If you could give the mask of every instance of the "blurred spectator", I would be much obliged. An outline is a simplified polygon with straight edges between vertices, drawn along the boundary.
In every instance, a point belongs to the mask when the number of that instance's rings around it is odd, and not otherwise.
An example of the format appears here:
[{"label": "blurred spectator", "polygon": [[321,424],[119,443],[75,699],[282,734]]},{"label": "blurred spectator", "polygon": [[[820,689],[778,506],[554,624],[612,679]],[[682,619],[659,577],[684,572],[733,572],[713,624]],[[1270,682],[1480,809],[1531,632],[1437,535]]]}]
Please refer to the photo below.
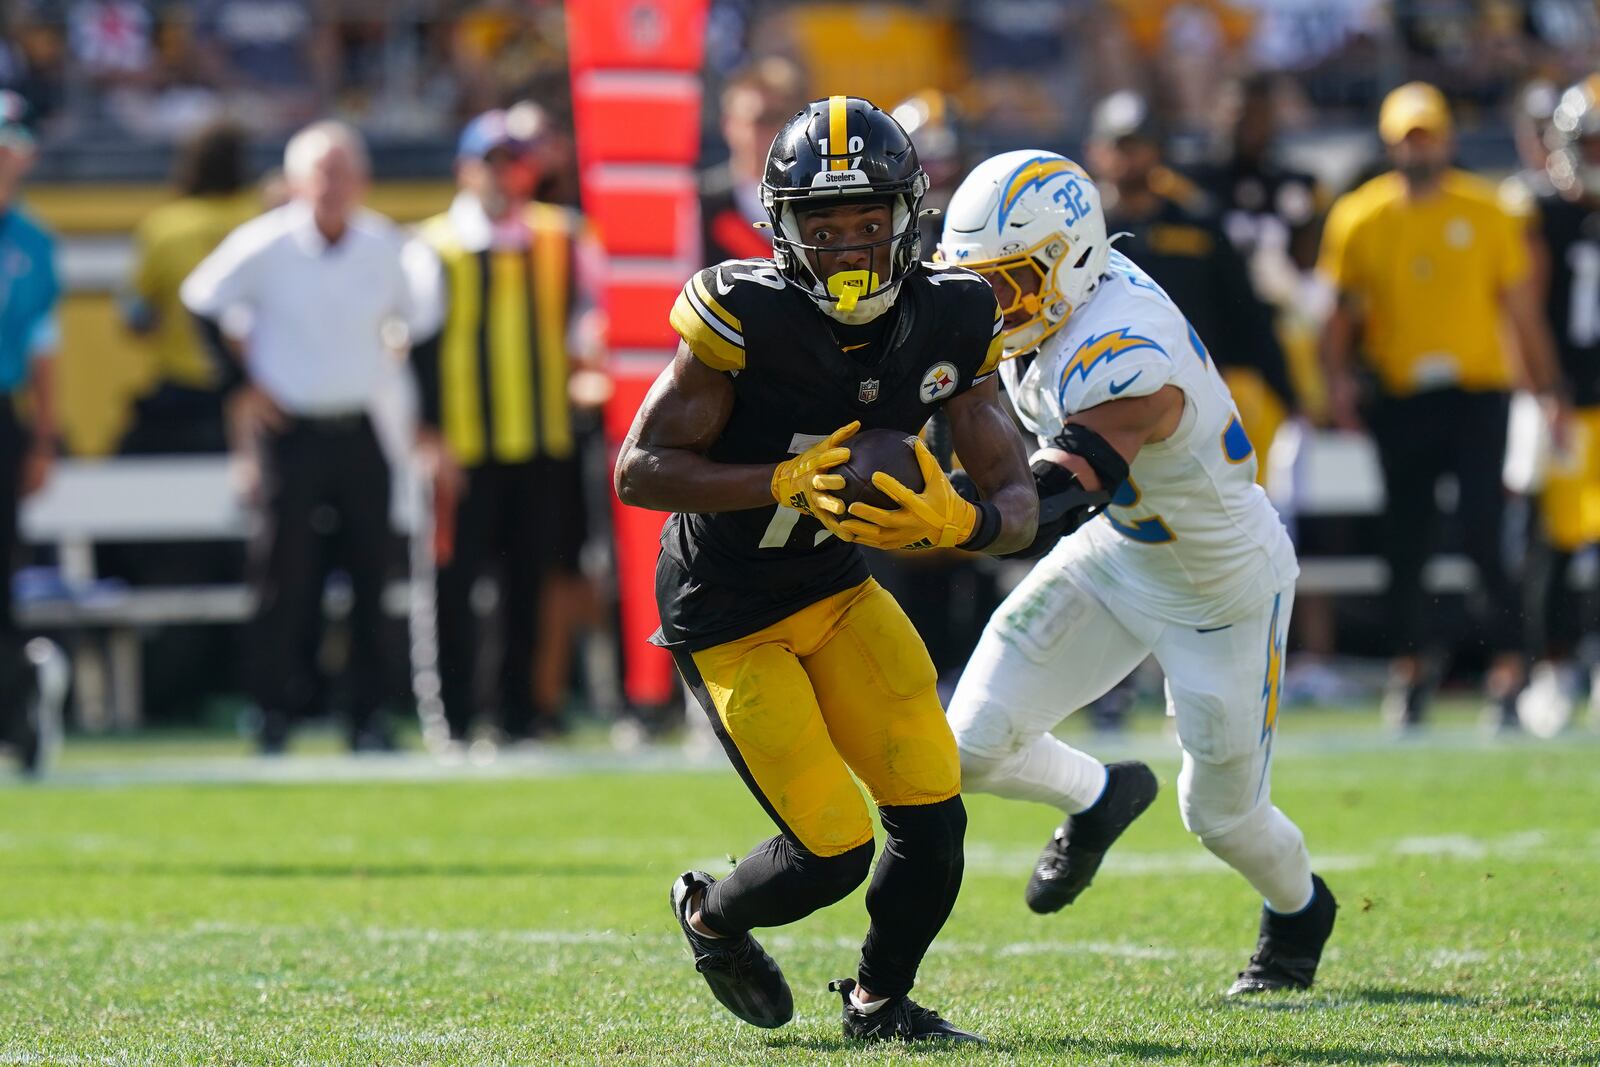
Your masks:
[{"label": "blurred spectator", "polygon": [[456,16],[451,36],[452,71],[459,93],[458,110],[470,115],[524,98],[541,100],[558,121],[564,120],[568,95],[563,4],[557,0],[483,0],[469,4]]},{"label": "blurred spectator", "polygon": [[1447,472],[1456,476],[1463,543],[1477,570],[1481,640],[1494,656],[1487,684],[1493,712],[1502,723],[1514,721],[1514,697],[1522,682],[1517,615],[1519,599],[1502,559],[1503,515],[1501,468],[1506,442],[1508,392],[1519,375],[1499,338],[1512,332],[1523,376],[1556,407],[1560,381],[1530,272],[1524,225],[1501,204],[1492,185],[1451,167],[1452,127],[1448,106],[1438,88],[1413,82],[1394,90],[1383,103],[1377,125],[1395,168],[1341,198],[1329,213],[1318,268],[1339,296],[1321,338],[1333,418],[1343,429],[1361,428],[1354,358],[1359,350],[1375,374],[1376,395],[1369,411],[1386,487],[1385,552],[1390,567],[1387,612],[1395,655],[1384,713],[1392,724],[1403,729],[1420,724],[1433,682],[1434,667],[1425,657],[1438,637],[1421,581],[1437,511],[1436,482]]},{"label": "blurred spectator", "polygon": [[1276,88],[1280,80],[1273,75],[1257,75],[1231,83],[1222,95],[1227,131],[1224,156],[1212,166],[1197,172],[1219,210],[1223,227],[1241,256],[1250,264],[1259,294],[1271,303],[1281,305],[1297,297],[1300,271],[1309,270],[1316,258],[1315,224],[1320,200],[1316,177],[1286,167],[1276,154],[1278,131]]},{"label": "blurred spectator", "polygon": [[[1226,133],[1224,156],[1198,173],[1220,211],[1223,229],[1247,265],[1256,294],[1273,310],[1275,332],[1282,348],[1297,407],[1316,415],[1325,407],[1316,353],[1316,336],[1326,309],[1311,269],[1316,257],[1316,222],[1323,206],[1315,177],[1286,167],[1277,154],[1280,75],[1257,75],[1231,83],[1221,97]],[[1280,446],[1279,427],[1288,412],[1262,391],[1260,381],[1241,383],[1242,371],[1229,376],[1242,411],[1250,411],[1245,426],[1260,450],[1259,480],[1268,486],[1274,469],[1295,470],[1292,461],[1300,436],[1292,433]],[[1290,672],[1296,685],[1327,679],[1326,671],[1313,657],[1333,654],[1337,642],[1330,599],[1306,590],[1297,598],[1295,627],[1300,653]],[[1300,539],[1292,495],[1278,503],[1290,535]]]},{"label": "blurred spectator", "polygon": [[[10,741],[21,755],[25,769],[33,769],[39,746],[37,731],[25,714],[24,698],[32,671],[12,611],[11,581],[17,546],[18,505],[21,499],[41,489],[48,479],[56,447],[55,356],[60,340],[55,308],[60,291],[54,261],[54,238],[17,205],[22,183],[36,156],[32,134],[19,122],[26,103],[14,93],[0,94],[0,263],[4,263],[5,285],[0,287],[0,740]],[[17,403],[25,402],[29,422],[19,421]]]},{"label": "blurred spectator", "polygon": [[780,128],[807,103],[803,73],[792,60],[770,55],[735,73],[726,83],[721,96],[721,132],[730,152],[726,161],[701,173],[702,261],[709,264],[731,259],[767,257],[771,254],[771,239],[753,224],[766,221],[760,190],[768,152]]},{"label": "blurred spectator", "polygon": [[1549,178],[1546,166],[1549,154],[1547,143],[1559,95],[1558,87],[1547,79],[1539,78],[1528,83],[1519,91],[1512,113],[1513,134],[1518,157],[1523,169],[1511,178],[1521,186],[1503,187],[1502,192],[1514,200],[1520,195],[1535,196],[1549,188]]},{"label": "blurred spectator", "polygon": [[1227,380],[1247,433],[1264,455],[1285,412],[1296,407],[1281,348],[1274,330],[1271,312],[1253,290],[1247,266],[1221,228],[1202,190],[1162,164],[1161,133],[1145,99],[1125,90],[1107,98],[1095,107],[1088,156],[1092,173],[1100,187],[1110,233],[1126,233],[1117,247],[1153,278],[1182,309]]},{"label": "blurred spectator", "polygon": [[7,34],[14,47],[9,52],[4,87],[15,91],[27,102],[26,113],[31,123],[44,126],[56,118],[65,100],[64,75],[67,48],[66,37],[58,21],[52,21],[44,11],[16,6],[5,12]]},{"label": "blurred spectator", "polygon": [[144,83],[149,77],[153,58],[153,21],[147,7],[139,0],[74,0],[67,13],[70,56],[80,71],[102,87]]},{"label": "blurred spectator", "polygon": [[220,123],[203,130],[183,146],[174,174],[179,198],[150,212],[135,231],[135,261],[129,289],[121,305],[126,328],[145,339],[149,363],[146,389],[136,401],[132,423],[119,448],[124,454],[218,452],[227,448],[215,367],[179,297],[179,288],[192,271],[235,228],[261,211],[261,201],[249,184],[245,160],[245,132],[232,123]]},{"label": "blurred spectator", "polygon": [[194,32],[207,82],[222,92],[230,112],[251,129],[281,129],[306,120],[317,112],[329,98],[333,81],[334,43],[331,24],[319,22],[314,0],[195,0]]},{"label": "blurred spectator", "polygon": [[1163,105],[1162,111],[1179,131],[1204,127],[1213,100],[1248,42],[1253,23],[1249,10],[1228,0],[1108,0],[1106,6],[1119,14],[1148,76],[1150,92]]},{"label": "blurred spectator", "polygon": [[927,86],[957,92],[967,81],[955,0],[916,3],[900,2],[844,3],[827,0],[810,3],[770,5],[767,13],[752,30],[752,39],[758,43],[775,42],[793,49],[809,80],[804,95],[806,100],[843,92],[887,105]]},{"label": "blurred spectator", "polygon": [[[264,519],[251,563],[258,608],[249,630],[264,753],[283,751],[293,719],[304,713],[315,688],[306,633],[322,597],[324,575],[318,538],[337,528],[337,557],[351,580],[349,743],[357,750],[393,747],[380,711],[384,673],[382,590],[390,544],[390,472],[368,409],[394,370],[395,351],[409,338],[427,338],[438,331],[440,297],[437,259],[419,242],[408,242],[387,219],[359,207],[369,179],[366,152],[359,135],[340,123],[321,122],[296,133],[285,151],[285,170],[294,198],[290,204],[240,226],[183,283],[180,296],[202,326],[230,393],[230,413],[241,439],[259,442]],[[222,319],[243,310],[251,316],[244,361],[236,361],[223,336]]]},{"label": "blurred spectator", "polygon": [[[246,182],[244,130],[222,122],[202,131],[181,148],[173,176],[179,198],[153,210],[135,229],[133,270],[120,302],[125,327],[140,340],[134,347],[142,361],[137,396],[117,451],[127,456],[226,452],[227,438],[216,371],[178,294],[183,281],[228,233],[261,210],[260,199]],[[234,634],[216,625],[164,626],[146,639],[143,673],[147,701],[172,713],[196,716],[210,694],[233,689],[239,676],[233,661]],[[244,569],[243,549],[233,543],[133,543],[97,545],[96,570],[100,576],[136,585],[185,586],[237,584]]]},{"label": "blurred spectator", "polygon": [[[437,579],[439,662],[445,717],[452,740],[464,740],[483,705],[475,689],[481,649],[472,591],[485,574],[497,571],[503,623],[497,674],[500,727],[510,741],[550,735],[564,730],[553,682],[534,686],[535,648],[556,638],[560,645],[546,654],[555,661],[570,660],[567,625],[553,625],[580,606],[571,594],[584,534],[585,507],[576,450],[572,404],[595,408],[610,392],[599,366],[601,337],[594,303],[598,249],[575,212],[529,200],[538,180],[537,142],[548,133],[549,117],[526,103],[479,115],[463,131],[457,153],[458,193],[448,212],[425,222],[420,230],[444,264],[448,302],[443,328],[434,341],[414,347],[412,355],[422,398],[418,445],[435,475],[439,563]],[[567,595],[541,632],[541,600],[552,585]]]},{"label": "blurred spectator", "polygon": [[960,6],[961,36],[972,79],[960,92],[975,124],[989,137],[1007,137],[1030,143],[1054,143],[1063,138],[1075,140],[1083,134],[1083,115],[1073,102],[1094,96],[1105,87],[1098,83],[1106,49],[1114,46],[1101,4],[1095,0],[963,0]]},{"label": "blurred spectator", "polygon": [[1589,71],[1600,53],[1600,5],[1593,0],[1525,0],[1513,6],[1520,7],[1524,31],[1552,53],[1550,65],[1557,67],[1565,74],[1575,76]]},{"label": "blurred spectator", "polygon": [[922,241],[921,255],[924,260],[932,259],[940,238],[943,222],[941,215],[968,168],[966,164],[964,122],[955,98],[936,89],[928,89],[912,95],[892,108],[891,114],[912,139],[929,180],[929,191],[924,200],[925,215],[920,221]]},{"label": "blurred spectator", "polygon": [[[1547,255],[1546,314],[1575,409],[1569,431],[1549,461],[1538,510],[1538,532],[1531,547],[1525,588],[1529,651],[1536,662],[1527,690],[1519,700],[1519,717],[1532,730],[1548,737],[1569,719],[1580,686],[1575,665],[1581,641],[1600,636],[1595,594],[1581,595],[1572,587],[1570,572],[1578,552],[1600,543],[1600,74],[1569,89],[1551,111],[1548,169],[1550,183],[1535,197],[1537,223]],[[1600,708],[1600,688],[1591,688],[1591,705]]]}]

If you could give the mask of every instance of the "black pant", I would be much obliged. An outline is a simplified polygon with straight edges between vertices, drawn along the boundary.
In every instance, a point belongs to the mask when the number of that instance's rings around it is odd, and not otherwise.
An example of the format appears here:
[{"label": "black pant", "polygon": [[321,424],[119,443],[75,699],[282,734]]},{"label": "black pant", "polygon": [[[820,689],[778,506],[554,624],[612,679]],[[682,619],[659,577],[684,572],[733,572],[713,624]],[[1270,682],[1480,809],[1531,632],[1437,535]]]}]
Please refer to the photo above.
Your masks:
[{"label": "black pant", "polygon": [[543,574],[550,567],[555,538],[563,527],[562,498],[551,461],[536,459],[521,463],[481,465],[466,471],[465,492],[456,506],[453,556],[437,575],[439,666],[445,715],[453,737],[464,738],[479,707],[476,682],[480,644],[471,591],[481,575],[497,573],[502,624],[497,691],[503,729],[512,737],[526,736],[543,709],[537,707],[533,678],[533,662]]},{"label": "black pant", "polygon": [[21,642],[13,614],[12,581],[17,545],[17,522],[22,462],[27,446],[27,435],[17,421],[10,396],[0,391],[0,737],[4,737],[15,715],[20,713],[16,698],[22,690]]},{"label": "black pant", "polygon": [[[251,580],[259,601],[250,629],[255,694],[265,716],[268,735],[310,710],[318,692],[314,657],[327,562],[348,572],[354,597],[349,621],[350,739],[380,726],[376,718],[383,694],[385,654],[382,597],[390,540],[390,471],[376,436],[365,415],[332,419],[293,419],[286,429],[263,442],[264,524],[251,551]],[[324,561],[324,545],[332,558]]]},{"label": "black pant", "polygon": [[1388,497],[1384,519],[1384,549],[1390,572],[1386,618],[1395,654],[1416,653],[1440,637],[1428,595],[1422,590],[1422,570],[1432,550],[1432,534],[1438,514],[1435,493],[1440,475],[1453,472],[1459,484],[1458,517],[1464,551],[1475,565],[1479,581],[1473,609],[1479,618],[1483,643],[1491,652],[1515,651],[1519,645],[1519,596],[1504,562],[1505,504],[1502,475],[1507,429],[1508,397],[1503,393],[1473,393],[1449,388],[1402,398],[1381,399],[1372,420]]},{"label": "black pant", "polygon": [[1557,547],[1537,534],[1529,548],[1524,585],[1527,650],[1529,659],[1568,658],[1577,653],[1584,638],[1600,632],[1600,597],[1592,590],[1578,590],[1571,587],[1571,573],[1576,554]]}]

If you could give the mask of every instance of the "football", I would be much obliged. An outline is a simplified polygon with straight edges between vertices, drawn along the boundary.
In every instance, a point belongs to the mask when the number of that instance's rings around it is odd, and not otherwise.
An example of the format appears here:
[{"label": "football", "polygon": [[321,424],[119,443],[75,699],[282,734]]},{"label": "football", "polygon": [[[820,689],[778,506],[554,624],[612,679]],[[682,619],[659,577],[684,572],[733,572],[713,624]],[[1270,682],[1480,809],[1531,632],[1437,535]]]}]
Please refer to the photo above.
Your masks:
[{"label": "football", "polygon": [[913,446],[914,436],[890,429],[870,429],[858,433],[843,443],[851,450],[850,460],[832,471],[844,477],[846,485],[832,493],[848,505],[858,501],[889,511],[899,506],[872,483],[872,473],[882,470],[913,491],[921,491],[924,482]]}]

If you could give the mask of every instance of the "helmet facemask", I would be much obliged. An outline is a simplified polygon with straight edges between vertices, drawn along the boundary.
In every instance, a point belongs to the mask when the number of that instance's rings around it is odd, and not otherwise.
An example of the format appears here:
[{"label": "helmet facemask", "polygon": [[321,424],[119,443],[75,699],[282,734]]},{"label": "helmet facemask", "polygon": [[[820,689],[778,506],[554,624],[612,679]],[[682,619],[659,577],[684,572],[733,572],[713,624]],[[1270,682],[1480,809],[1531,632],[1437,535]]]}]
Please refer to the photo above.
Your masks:
[{"label": "helmet facemask", "polygon": [[[1110,248],[1097,190],[1084,169],[1060,154],[1023,148],[995,156],[978,165],[956,190],[946,211],[939,251],[941,259],[971,269],[990,281],[1003,315],[1012,321],[1002,325],[1002,358],[1012,358],[1034,350],[1058,331],[1091,298],[1109,264]],[[1026,313],[1026,321],[1017,322],[1018,313]]]},{"label": "helmet facemask", "polygon": [[[916,219],[928,180],[919,172],[907,191],[888,195],[827,196],[805,195],[804,191],[775,190],[764,186],[762,191],[773,232],[774,258],[784,276],[806,292],[824,313],[846,324],[861,324],[879,317],[894,304],[900,284],[920,258],[920,232]],[[803,241],[799,215],[806,211],[886,201],[890,209],[889,236],[878,241],[854,245],[816,245]],[[825,277],[817,269],[814,258],[853,251],[867,251],[869,263],[877,260],[879,250],[888,247],[888,278],[882,278],[873,269],[836,271]]]},{"label": "helmet facemask", "polygon": [[1009,359],[1032,350],[1065,325],[1074,307],[1063,293],[1058,278],[1058,268],[1069,246],[1064,237],[1051,235],[1028,248],[1004,258],[963,264],[985,278],[994,290],[1002,318],[1008,319],[1018,311],[1028,311],[1029,319],[1015,326],[1004,326],[1000,335],[1004,358]]}]

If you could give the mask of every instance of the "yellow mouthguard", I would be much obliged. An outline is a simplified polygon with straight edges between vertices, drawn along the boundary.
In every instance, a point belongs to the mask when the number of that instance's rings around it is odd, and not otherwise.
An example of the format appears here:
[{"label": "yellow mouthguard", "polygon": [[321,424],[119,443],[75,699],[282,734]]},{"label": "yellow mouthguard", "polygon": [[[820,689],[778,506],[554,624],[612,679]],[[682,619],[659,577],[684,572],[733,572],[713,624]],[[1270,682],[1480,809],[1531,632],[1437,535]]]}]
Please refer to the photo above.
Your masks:
[{"label": "yellow mouthguard", "polygon": [[861,296],[877,287],[879,279],[875,273],[865,270],[850,270],[836,273],[830,276],[827,282],[827,288],[830,295],[836,297],[839,310],[846,312],[852,311],[856,306]]}]

